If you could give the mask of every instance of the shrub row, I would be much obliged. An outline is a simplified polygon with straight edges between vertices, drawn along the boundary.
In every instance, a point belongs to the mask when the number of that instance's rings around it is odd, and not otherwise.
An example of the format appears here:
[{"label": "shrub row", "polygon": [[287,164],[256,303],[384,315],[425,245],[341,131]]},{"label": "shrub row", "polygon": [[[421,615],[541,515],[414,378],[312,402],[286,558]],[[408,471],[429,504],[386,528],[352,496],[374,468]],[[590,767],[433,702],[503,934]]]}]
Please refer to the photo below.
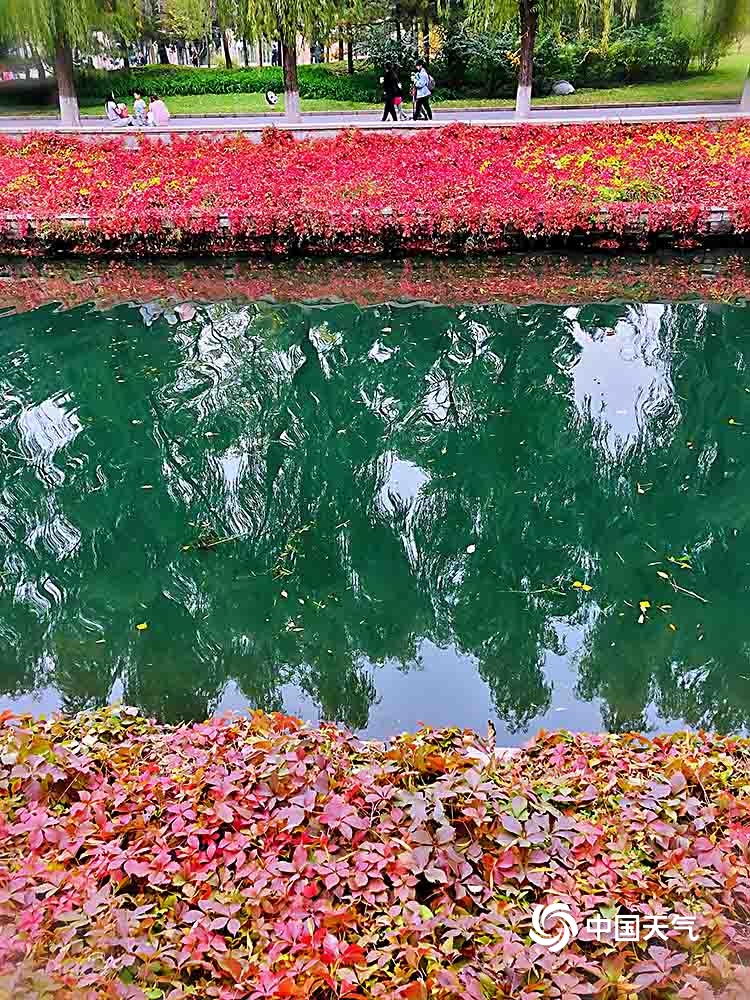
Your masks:
[{"label": "shrub row", "polygon": [[[283,90],[282,70],[278,67],[223,69],[194,68],[171,66],[148,66],[148,67],[110,72],[98,70],[84,70],[77,75],[80,98],[105,100],[112,89],[117,97],[124,97],[136,90],[145,94],[154,93],[164,97],[185,96],[205,94],[263,93],[270,89],[278,92]],[[300,66],[299,75],[300,94],[303,98],[358,102],[365,102],[379,99],[379,85],[375,73],[359,73],[351,76],[334,72],[323,66]]]},{"label": "shrub row", "polygon": [[[635,29],[621,34],[604,46],[588,39],[560,40],[556,35],[548,34],[541,37],[536,45],[534,74],[535,92],[548,93],[555,82],[565,78],[576,87],[603,87],[680,78],[689,73],[691,54],[689,39],[663,32]],[[488,97],[511,96],[515,89],[517,76],[518,35],[513,29],[502,32],[460,32],[445,45],[441,64],[436,67],[436,77],[453,89],[480,94]]]},{"label": "shrub row", "polygon": [[3,842],[0,903],[0,996],[81,1000],[194,997],[257,1000],[477,1000],[481,998],[745,1000],[750,990],[747,933],[750,863],[747,825],[750,740],[686,734],[657,737],[542,734],[522,752],[496,754],[480,736],[454,728],[401,735],[386,745],[361,741],[332,724],[314,730],[283,714],[223,717],[173,728],[146,721],[129,705],[67,718],[39,720],[6,712],[0,716],[0,826]]},{"label": "shrub row", "polygon": [[[137,148],[123,149],[121,135],[96,145],[55,135],[34,134],[19,140],[0,140],[0,253],[3,248],[2,220],[8,216],[15,220],[11,239],[25,239],[23,248],[84,253],[270,252],[275,254],[457,252],[501,251],[517,245],[575,245],[641,243],[663,236],[692,239],[717,232],[712,222],[722,222],[740,239],[750,234],[750,123],[739,121],[721,126],[646,125],[632,128],[608,124],[559,127],[526,126],[504,130],[454,124],[408,136],[351,130],[329,139],[298,141],[289,133],[268,128],[259,144],[248,140],[173,139],[168,149],[144,135]],[[726,206],[727,219],[714,219],[713,204]]]}]

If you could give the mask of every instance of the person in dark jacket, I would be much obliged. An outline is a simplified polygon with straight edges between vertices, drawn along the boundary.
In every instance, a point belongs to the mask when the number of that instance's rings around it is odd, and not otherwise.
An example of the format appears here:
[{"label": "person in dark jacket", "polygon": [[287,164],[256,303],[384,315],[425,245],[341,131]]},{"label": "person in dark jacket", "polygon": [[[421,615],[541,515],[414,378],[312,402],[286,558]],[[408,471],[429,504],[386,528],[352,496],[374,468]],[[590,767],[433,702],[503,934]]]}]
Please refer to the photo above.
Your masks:
[{"label": "person in dark jacket", "polygon": [[396,122],[398,117],[394,101],[401,93],[401,86],[396,73],[391,63],[387,63],[385,69],[384,75],[381,80],[383,86],[384,106],[382,121],[385,122],[390,114]]}]

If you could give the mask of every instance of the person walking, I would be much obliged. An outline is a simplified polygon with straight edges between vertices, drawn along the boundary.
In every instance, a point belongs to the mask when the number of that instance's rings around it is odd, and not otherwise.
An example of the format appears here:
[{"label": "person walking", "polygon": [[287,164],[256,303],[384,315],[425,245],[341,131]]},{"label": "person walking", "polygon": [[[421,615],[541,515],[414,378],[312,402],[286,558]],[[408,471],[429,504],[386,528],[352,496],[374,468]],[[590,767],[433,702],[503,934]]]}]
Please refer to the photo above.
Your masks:
[{"label": "person walking", "polygon": [[429,101],[431,92],[430,85],[430,77],[426,70],[422,60],[417,60],[416,64],[416,71],[413,79],[416,101],[415,99],[414,120],[417,120],[423,117],[428,120],[432,120],[433,116]]},{"label": "person walking", "polygon": [[398,116],[395,104],[395,99],[400,95],[401,85],[391,63],[387,63],[385,69],[384,75],[381,79],[383,88],[384,104],[383,114],[381,119],[384,123],[389,115],[397,122]]}]

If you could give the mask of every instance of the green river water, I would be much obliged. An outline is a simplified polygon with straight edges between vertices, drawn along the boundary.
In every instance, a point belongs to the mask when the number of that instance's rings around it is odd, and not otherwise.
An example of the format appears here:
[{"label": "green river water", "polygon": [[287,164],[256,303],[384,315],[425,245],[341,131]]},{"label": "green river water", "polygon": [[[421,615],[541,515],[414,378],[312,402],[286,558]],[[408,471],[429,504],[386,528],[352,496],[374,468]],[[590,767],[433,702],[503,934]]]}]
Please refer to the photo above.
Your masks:
[{"label": "green river water", "polygon": [[314,305],[220,302],[165,311],[155,305],[59,311],[50,306],[0,319],[0,707],[37,713],[124,701],[171,722],[249,706],[338,721],[380,738],[424,723],[485,728],[492,719],[500,744],[520,743],[540,728],[669,730],[684,726],[744,730],[750,717],[750,315],[747,307],[711,304],[509,305]]}]

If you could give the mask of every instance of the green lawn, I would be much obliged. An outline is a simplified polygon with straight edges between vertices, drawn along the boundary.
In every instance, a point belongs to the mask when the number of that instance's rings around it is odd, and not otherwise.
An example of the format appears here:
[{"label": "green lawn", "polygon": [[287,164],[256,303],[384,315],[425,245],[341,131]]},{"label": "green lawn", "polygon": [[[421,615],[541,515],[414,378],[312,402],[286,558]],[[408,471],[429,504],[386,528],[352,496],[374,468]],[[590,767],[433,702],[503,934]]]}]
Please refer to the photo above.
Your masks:
[{"label": "green lawn", "polygon": [[[722,59],[715,70],[706,74],[695,74],[685,79],[657,83],[630,85],[607,89],[583,89],[568,98],[552,97],[534,99],[534,106],[568,106],[643,103],[711,101],[730,101],[739,99],[750,60],[750,44],[746,44],[741,52],[735,52]],[[477,107],[507,107],[513,104],[513,100],[471,100],[471,105]],[[461,107],[467,105],[467,101],[445,101],[440,104],[445,107]]]},{"label": "green lawn", "polygon": [[[534,100],[534,106],[554,106],[597,105],[680,101],[687,102],[706,100],[735,100],[739,98],[750,59],[750,43],[740,52],[734,52],[723,59],[715,70],[707,74],[695,74],[684,80],[626,86],[609,89],[580,90],[570,98],[549,97]],[[167,102],[172,114],[255,114],[271,110],[262,94],[249,93],[167,98]],[[365,110],[373,110],[380,105],[322,100],[301,100],[301,109],[307,112]],[[481,99],[441,100],[437,91],[434,104],[438,107],[450,108],[473,107],[500,108],[513,106],[513,100]],[[0,115],[51,114],[51,108],[27,108],[0,106]],[[102,103],[82,106],[82,114],[87,117],[103,117]],[[283,94],[274,110],[283,112]]]}]

